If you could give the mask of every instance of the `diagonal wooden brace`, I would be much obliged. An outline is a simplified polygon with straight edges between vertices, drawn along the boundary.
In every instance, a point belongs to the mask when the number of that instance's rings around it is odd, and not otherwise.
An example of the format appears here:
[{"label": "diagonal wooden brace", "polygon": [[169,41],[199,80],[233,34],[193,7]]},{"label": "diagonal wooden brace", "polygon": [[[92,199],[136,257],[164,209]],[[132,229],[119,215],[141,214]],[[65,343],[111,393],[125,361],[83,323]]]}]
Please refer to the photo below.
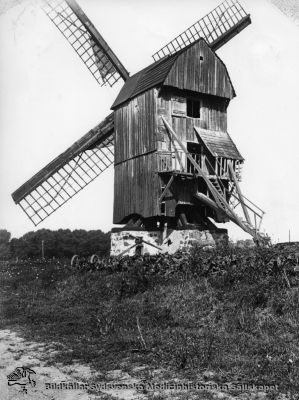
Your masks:
[{"label": "diagonal wooden brace", "polygon": [[158,200],[158,201],[160,205],[167,192],[170,188],[173,182],[174,178],[174,176],[172,175],[167,184]]},{"label": "diagonal wooden brace", "polygon": [[191,163],[195,168],[206,183],[208,188],[212,194],[217,203],[223,203],[225,207],[221,207],[217,204],[220,210],[226,214],[230,219],[238,225],[245,231],[251,235],[252,235],[251,231],[242,221],[235,213],[231,208],[224,197],[219,194],[210,181],[206,174],[196,162],[190,154],[185,146],[182,142],[178,137],[172,128],[162,115],[162,119],[166,127],[176,141],[177,141],[181,148],[185,153],[187,157]]},{"label": "diagonal wooden brace", "polygon": [[246,206],[244,200],[241,190],[233,168],[231,162],[229,162],[228,165],[232,179],[235,184],[236,189],[240,203],[242,207],[244,214],[245,217],[248,224],[252,225],[252,223]]}]

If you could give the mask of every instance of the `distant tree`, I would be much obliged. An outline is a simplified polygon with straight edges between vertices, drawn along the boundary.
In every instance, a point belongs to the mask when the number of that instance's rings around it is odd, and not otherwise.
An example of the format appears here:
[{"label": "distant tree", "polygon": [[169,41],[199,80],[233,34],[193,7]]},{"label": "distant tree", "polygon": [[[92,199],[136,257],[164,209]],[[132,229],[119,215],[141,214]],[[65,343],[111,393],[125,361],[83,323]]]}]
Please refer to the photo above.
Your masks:
[{"label": "distant tree", "polygon": [[9,243],[11,235],[12,234],[5,229],[0,229],[0,259],[6,259],[9,257],[10,251],[10,247]]},{"label": "distant tree", "polygon": [[41,254],[42,240],[44,243],[44,253],[45,257],[56,257],[61,258],[65,257],[69,258],[76,254],[87,256],[92,254],[107,255],[110,249],[110,233],[104,233],[100,230],[87,231],[83,230],[78,230],[70,231],[69,229],[53,231],[45,229],[42,229],[35,232],[29,232],[18,239],[12,239],[10,242],[10,248],[11,254],[15,257],[25,258],[28,257],[40,257],[42,253]]}]

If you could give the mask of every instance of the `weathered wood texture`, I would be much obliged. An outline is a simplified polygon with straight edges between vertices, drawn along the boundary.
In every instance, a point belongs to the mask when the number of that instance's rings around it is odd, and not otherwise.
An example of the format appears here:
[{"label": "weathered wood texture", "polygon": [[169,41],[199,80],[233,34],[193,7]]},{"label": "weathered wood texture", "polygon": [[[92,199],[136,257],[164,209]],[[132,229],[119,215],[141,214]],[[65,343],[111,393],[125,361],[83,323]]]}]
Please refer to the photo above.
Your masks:
[{"label": "weathered wood texture", "polygon": [[232,140],[228,133],[224,131],[219,131],[203,129],[199,129],[198,127],[195,127],[195,130],[199,138],[204,144],[212,155],[216,157],[223,157],[229,159],[243,160],[243,158],[239,152],[235,144]]},{"label": "weathered wood texture", "polygon": [[40,171],[27,181],[12,194],[13,200],[17,204],[28,195],[50,178],[58,171],[63,168],[69,163],[75,159],[75,157],[90,149],[100,145],[105,146],[109,137],[113,142],[114,118],[112,113],[96,126],[96,127],[92,129],[61,154],[43,168]]},{"label": "weathered wood texture", "polygon": [[158,199],[161,193],[159,176],[155,173],[156,169],[156,153],[151,153],[121,163],[115,166],[114,195],[114,206],[113,223],[117,224],[122,223],[125,218],[132,214],[139,214],[146,218],[158,215]]},{"label": "weathered wood texture", "polygon": [[130,77],[125,83],[111,108],[116,109],[126,102],[153,88],[167,85],[181,89],[188,90],[224,97],[230,99],[235,96],[235,92],[225,65],[220,59],[209,47],[203,39],[197,42],[184,49],[149,66]]},{"label": "weathered wood texture", "polygon": [[[162,215],[158,200],[167,181],[157,174],[158,166],[157,151],[175,151],[175,146],[166,130],[161,117],[164,116],[171,124],[174,130],[183,142],[193,142],[198,143],[194,127],[216,131],[227,131],[227,106],[234,93],[225,65],[207,45],[203,39],[177,56],[164,82],[130,99],[116,107],[114,116],[115,142],[115,168],[114,223],[123,223],[132,214],[139,214],[145,218]],[[187,183],[178,178],[173,184],[165,200],[166,216],[175,216],[177,204],[193,205],[192,191]],[[193,118],[187,115],[187,99],[192,99],[200,102],[200,118]],[[211,159],[211,155],[207,153],[206,158]]]},{"label": "weathered wood texture", "polygon": [[158,215],[157,200],[160,194],[160,179],[156,172],[157,170],[156,164],[157,160],[154,152],[157,148],[156,132],[157,120],[156,104],[157,90],[152,89],[129,101],[121,107],[115,110],[115,181],[114,202],[114,223],[120,223],[128,216],[132,214],[139,214],[145,218]]},{"label": "weathered wood texture", "polygon": [[235,95],[234,89],[231,82],[225,65],[215,53],[209,47],[203,39],[188,48],[177,57],[176,61],[170,70],[163,84],[181,89],[213,95],[232,99]]},{"label": "weathered wood texture", "polygon": [[115,111],[114,121],[115,131],[115,163],[117,164],[130,158],[138,156],[151,151],[155,150],[157,146],[155,134],[155,128],[157,115],[156,112],[156,99],[155,101],[156,92],[155,88],[148,91],[133,99]]},{"label": "weathered wood texture", "polygon": [[[169,136],[161,119],[161,115],[165,117],[171,122],[174,130],[178,135],[182,141],[192,141],[197,142],[196,133],[195,135],[194,127],[199,127],[199,128],[225,132],[227,129],[227,100],[219,97],[193,93],[193,92],[180,91],[170,88],[163,90],[157,99],[158,129],[157,141],[159,150],[171,150]],[[200,103],[200,118],[191,118],[187,116],[187,98],[198,100]]]}]

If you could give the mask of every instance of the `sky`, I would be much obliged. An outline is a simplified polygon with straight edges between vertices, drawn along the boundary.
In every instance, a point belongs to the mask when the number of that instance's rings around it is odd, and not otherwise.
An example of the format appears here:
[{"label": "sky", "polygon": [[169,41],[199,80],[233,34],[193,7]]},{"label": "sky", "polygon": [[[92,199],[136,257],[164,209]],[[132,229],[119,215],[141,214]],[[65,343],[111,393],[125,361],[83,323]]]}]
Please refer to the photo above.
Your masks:
[{"label": "sky", "polygon": [[298,0],[271,0],[273,4],[274,4],[284,13],[292,19],[295,23],[299,24],[299,4]]},{"label": "sky", "polygon": [[[0,228],[9,230],[15,238],[33,229],[101,229],[107,232],[112,226],[113,194],[113,167],[108,170],[36,228],[11,198],[11,193],[34,174],[109,114],[110,107],[123,84],[119,83],[112,88],[100,87],[70,46],[33,0],[1,0],[0,5]],[[299,108],[299,60],[298,9],[294,0],[241,0],[242,5],[251,15],[253,23],[219,50],[218,54],[226,64],[237,94],[230,104],[228,110],[228,131],[245,159],[241,186],[245,195],[266,211],[263,226],[274,242],[287,241],[290,229],[292,240],[299,240],[299,186],[296,179],[299,166],[298,112]],[[170,40],[219,4],[219,0],[78,0],[80,5],[131,74],[151,63],[151,55]],[[241,229],[230,223],[223,226],[228,228],[230,236],[235,239],[248,237]]]}]

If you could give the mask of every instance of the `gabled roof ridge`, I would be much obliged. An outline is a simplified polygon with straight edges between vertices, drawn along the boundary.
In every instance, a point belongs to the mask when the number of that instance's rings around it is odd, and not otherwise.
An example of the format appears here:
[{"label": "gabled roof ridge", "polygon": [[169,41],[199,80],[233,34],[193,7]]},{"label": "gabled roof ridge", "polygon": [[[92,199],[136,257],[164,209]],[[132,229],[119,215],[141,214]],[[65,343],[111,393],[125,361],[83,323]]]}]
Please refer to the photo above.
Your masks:
[{"label": "gabled roof ridge", "polygon": [[195,41],[191,43],[187,46],[183,48],[172,54],[169,54],[162,58],[156,61],[155,61],[142,69],[133,74],[129,79],[134,77],[135,75],[146,72],[150,71],[151,69],[155,67],[159,64],[173,58],[175,58],[183,52],[185,51],[192,46],[202,40],[206,42],[209,47],[209,45],[205,40],[205,39],[201,37]]},{"label": "gabled roof ridge", "polygon": [[178,57],[183,53],[196,44],[202,41],[207,45],[224,67],[228,76],[233,92],[234,97],[235,95],[235,91],[231,81],[225,64],[217,54],[211,48],[204,38],[200,38],[174,53],[154,62],[131,76],[124,84],[117,97],[111,107],[112,110],[124,103],[150,89],[163,83]]}]

